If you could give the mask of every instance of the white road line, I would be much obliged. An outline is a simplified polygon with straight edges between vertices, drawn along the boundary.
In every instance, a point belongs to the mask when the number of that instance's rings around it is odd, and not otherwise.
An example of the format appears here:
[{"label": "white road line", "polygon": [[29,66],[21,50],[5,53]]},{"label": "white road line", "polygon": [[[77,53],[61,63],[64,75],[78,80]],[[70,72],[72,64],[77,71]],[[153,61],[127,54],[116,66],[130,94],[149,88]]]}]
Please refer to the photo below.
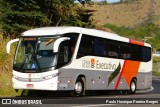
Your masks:
[{"label": "white road line", "polygon": [[114,104],[98,104],[94,105],[88,105],[76,106],[70,106],[73,107],[96,107],[101,106],[112,105],[116,105]]},{"label": "white road line", "polygon": [[153,79],[156,80],[160,81],[160,79]]},{"label": "white road line", "polygon": [[144,93],[149,92],[155,89],[154,88],[153,85],[150,89],[144,90],[139,90],[135,93]]}]

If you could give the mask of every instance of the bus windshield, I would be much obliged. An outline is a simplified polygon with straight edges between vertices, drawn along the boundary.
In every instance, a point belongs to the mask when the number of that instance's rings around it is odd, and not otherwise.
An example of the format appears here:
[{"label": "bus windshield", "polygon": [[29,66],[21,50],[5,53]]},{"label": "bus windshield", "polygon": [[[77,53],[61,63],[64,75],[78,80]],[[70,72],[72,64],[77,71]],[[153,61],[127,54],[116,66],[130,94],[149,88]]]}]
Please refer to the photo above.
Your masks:
[{"label": "bus windshield", "polygon": [[55,56],[56,55],[53,51],[53,47],[55,40],[56,40],[60,37],[39,37],[35,38],[21,38],[18,45],[15,56],[14,60],[14,64],[13,65],[14,69],[25,70],[40,70],[46,68],[54,67],[56,63]]}]

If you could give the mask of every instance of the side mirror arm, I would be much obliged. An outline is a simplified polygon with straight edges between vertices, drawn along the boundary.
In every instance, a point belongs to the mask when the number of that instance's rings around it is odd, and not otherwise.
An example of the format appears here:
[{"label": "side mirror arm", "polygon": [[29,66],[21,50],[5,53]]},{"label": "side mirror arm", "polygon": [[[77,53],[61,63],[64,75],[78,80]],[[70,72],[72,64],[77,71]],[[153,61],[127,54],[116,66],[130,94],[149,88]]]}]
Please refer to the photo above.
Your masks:
[{"label": "side mirror arm", "polygon": [[68,37],[64,37],[57,39],[54,44],[53,48],[53,52],[56,52],[54,53],[58,52],[58,49],[61,42],[68,40],[70,40],[70,38]]},{"label": "side mirror arm", "polygon": [[18,39],[12,39],[14,40],[10,40],[7,44],[6,49],[7,53],[10,53],[10,47],[12,43],[17,42],[20,40]]}]

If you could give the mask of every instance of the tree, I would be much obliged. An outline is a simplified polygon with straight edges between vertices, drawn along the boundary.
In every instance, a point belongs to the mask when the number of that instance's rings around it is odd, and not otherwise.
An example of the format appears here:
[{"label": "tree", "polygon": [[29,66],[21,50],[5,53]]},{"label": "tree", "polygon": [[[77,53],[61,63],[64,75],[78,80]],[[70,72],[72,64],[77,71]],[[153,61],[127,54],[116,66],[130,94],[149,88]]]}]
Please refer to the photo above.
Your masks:
[{"label": "tree", "polygon": [[53,25],[51,26],[56,26],[61,25],[61,23],[67,19],[74,10],[73,11],[74,7],[74,1],[72,0],[42,0],[44,1],[40,0],[37,0],[37,2],[39,5],[41,9],[42,13],[44,13],[47,17],[49,19],[49,23],[47,23],[48,26]]},{"label": "tree", "polygon": [[35,27],[48,26],[53,26],[68,25],[75,26],[88,27],[92,27],[92,24],[90,20],[89,21],[91,14],[90,12],[84,12],[82,8],[80,9],[77,7],[75,5],[73,0],[0,0],[0,16],[1,14],[0,20],[2,28],[3,34],[6,36],[4,37],[9,36],[14,37],[24,31]]},{"label": "tree", "polygon": [[14,37],[20,33],[22,33],[24,31],[33,27],[37,27],[45,25],[48,21],[47,17],[42,13],[40,9],[41,9],[37,4],[36,0],[1,0],[0,3],[0,11],[1,15],[0,20],[2,28],[2,30],[5,36],[9,36]]}]

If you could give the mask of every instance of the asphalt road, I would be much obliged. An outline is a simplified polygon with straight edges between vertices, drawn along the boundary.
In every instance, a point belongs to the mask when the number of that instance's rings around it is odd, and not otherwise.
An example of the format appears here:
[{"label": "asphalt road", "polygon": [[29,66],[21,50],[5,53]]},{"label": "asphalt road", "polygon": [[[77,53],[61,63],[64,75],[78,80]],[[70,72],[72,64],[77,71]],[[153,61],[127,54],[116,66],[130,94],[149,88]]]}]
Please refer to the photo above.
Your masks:
[{"label": "asphalt road", "polygon": [[[116,107],[114,106],[123,107],[134,107],[140,104],[143,104],[143,100],[144,101],[144,105],[142,106],[153,107],[158,107],[160,106],[160,77],[153,76],[153,79],[152,84],[153,88],[150,90],[145,90],[137,91],[137,93],[133,95],[123,94],[119,91],[98,91],[98,93],[94,91],[92,92],[87,92],[87,95],[83,97],[72,97],[66,96],[66,93],[61,94],[53,94],[47,97],[34,97],[34,99],[39,100],[39,99],[42,101],[43,105],[30,105],[31,107],[35,106],[33,107],[102,107],[109,106]],[[26,99],[26,97],[17,97],[16,99]],[[150,101],[149,104],[146,104],[145,100]],[[5,105],[0,105],[0,107],[6,107]],[[29,99],[33,99],[33,97],[27,97]],[[17,105],[12,105],[12,107],[17,107]],[[23,105],[23,107],[28,107],[28,105]],[[135,102],[133,105],[133,101],[136,101],[136,105]],[[130,100],[132,104],[128,104],[130,103]],[[7,105],[7,107],[10,106],[11,105]],[[159,104],[155,104],[158,102]],[[118,104],[117,102],[118,100]],[[108,103],[109,102],[111,103]]]}]

